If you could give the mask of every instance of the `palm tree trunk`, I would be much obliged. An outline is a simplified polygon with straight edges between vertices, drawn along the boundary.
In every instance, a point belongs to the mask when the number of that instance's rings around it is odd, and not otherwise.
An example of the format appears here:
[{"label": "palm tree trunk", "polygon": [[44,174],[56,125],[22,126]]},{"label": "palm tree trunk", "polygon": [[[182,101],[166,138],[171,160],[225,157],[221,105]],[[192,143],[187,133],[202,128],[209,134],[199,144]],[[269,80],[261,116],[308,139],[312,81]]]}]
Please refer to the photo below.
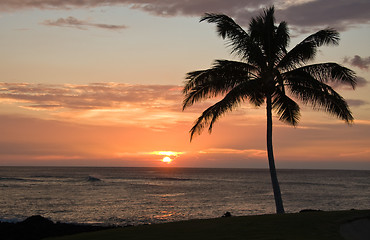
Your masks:
[{"label": "palm tree trunk", "polygon": [[276,207],[276,211],[278,215],[279,214],[285,213],[283,205],[281,193],[276,171],[273,152],[272,137],[272,107],[271,96],[267,96],[266,100],[267,120],[267,147],[268,157],[269,167],[272,184],[274,195]]}]

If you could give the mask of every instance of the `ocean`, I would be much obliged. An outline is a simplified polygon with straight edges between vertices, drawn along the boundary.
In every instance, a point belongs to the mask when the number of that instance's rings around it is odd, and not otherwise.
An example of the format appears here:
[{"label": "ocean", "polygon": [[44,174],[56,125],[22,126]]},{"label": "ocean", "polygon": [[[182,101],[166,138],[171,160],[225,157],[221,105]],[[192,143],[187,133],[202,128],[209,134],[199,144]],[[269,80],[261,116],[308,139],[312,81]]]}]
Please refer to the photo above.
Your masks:
[{"label": "ocean", "polygon": [[[122,226],[219,217],[228,211],[234,216],[275,213],[275,206],[268,169],[207,169],[185,168],[118,168],[72,167],[0,167],[0,221],[20,221],[32,215],[41,215],[57,222],[97,224],[98,225],[118,225]],[[297,212],[303,209],[337,210],[360,209],[370,209],[370,171],[330,170],[278,170],[278,175],[286,212]]]}]

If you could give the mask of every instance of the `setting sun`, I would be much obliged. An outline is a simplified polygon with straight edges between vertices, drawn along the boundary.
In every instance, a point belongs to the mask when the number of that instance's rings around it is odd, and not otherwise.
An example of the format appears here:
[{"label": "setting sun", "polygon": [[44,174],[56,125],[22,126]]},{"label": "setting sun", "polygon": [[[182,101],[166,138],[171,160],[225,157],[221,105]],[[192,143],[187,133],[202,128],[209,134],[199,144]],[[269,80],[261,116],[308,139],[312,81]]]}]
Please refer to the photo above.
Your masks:
[{"label": "setting sun", "polygon": [[162,162],[167,163],[168,163],[168,164],[172,162],[172,159],[169,157],[167,156],[163,158],[162,161]]},{"label": "setting sun", "polygon": [[[173,163],[173,161],[179,157],[180,155],[184,154],[184,152],[166,151],[152,151],[154,152],[149,152],[146,154],[157,155],[161,157],[162,157],[161,162],[164,163],[168,164]],[[157,157],[156,159],[158,159]]]}]

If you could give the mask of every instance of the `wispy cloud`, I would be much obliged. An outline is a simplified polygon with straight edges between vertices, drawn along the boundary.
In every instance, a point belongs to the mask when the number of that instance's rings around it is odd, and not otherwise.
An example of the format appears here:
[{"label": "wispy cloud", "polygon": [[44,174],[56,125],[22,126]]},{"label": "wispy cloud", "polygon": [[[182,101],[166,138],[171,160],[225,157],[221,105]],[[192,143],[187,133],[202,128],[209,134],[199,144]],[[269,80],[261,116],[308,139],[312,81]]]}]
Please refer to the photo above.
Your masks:
[{"label": "wispy cloud", "polygon": [[[187,115],[181,112],[181,101],[182,95],[179,86],[171,85],[135,85],[115,83],[99,83],[83,85],[68,84],[60,85],[55,85],[24,83],[0,83],[0,98],[10,103],[16,103],[19,107],[31,110],[44,111],[46,115],[57,117],[64,120],[76,120],[114,122],[138,124],[138,122],[143,122],[143,126],[146,124],[152,125],[154,124],[158,127],[171,123],[185,120]],[[157,123],[162,121],[163,125]]]},{"label": "wispy cloud", "polygon": [[116,83],[93,83],[84,85],[70,84],[52,85],[44,84],[22,83],[0,83],[0,98],[10,99],[29,103],[37,106],[49,108],[50,106],[63,108],[76,109],[115,109],[119,108],[124,104],[132,106],[146,106],[150,103],[150,107],[159,108],[173,104],[181,96],[180,87],[173,85],[136,85]]},{"label": "wispy cloud", "polygon": [[222,148],[209,148],[211,149],[206,149],[198,152],[201,154],[220,154],[237,155],[241,155],[247,157],[265,157],[267,153],[266,150],[258,149],[240,149]]},{"label": "wispy cloud", "polygon": [[118,30],[125,29],[128,27],[125,25],[115,25],[96,23],[90,22],[86,20],[80,20],[75,18],[71,16],[70,16],[66,18],[60,18],[56,20],[46,20],[41,24],[49,26],[66,27],[70,27],[79,29],[84,30],[90,27],[105,29],[112,30]]},{"label": "wispy cloud", "polygon": [[363,57],[356,55],[353,58],[349,57],[345,57],[344,62],[344,63],[348,63],[352,65],[352,66],[359,67],[357,68],[368,70],[370,65],[370,56],[361,58]]},{"label": "wispy cloud", "polygon": [[[232,0],[227,1],[221,0],[200,0],[194,1],[172,0],[146,0],[142,1],[128,0],[87,0],[83,1],[79,0],[26,0],[22,1],[4,0],[0,2],[0,11],[12,11],[29,8],[48,9],[92,8],[102,6],[125,6],[130,8],[148,12],[154,15],[165,16],[176,16],[180,15],[191,16],[200,16],[207,12],[225,13],[235,18],[240,23],[247,25],[251,16],[259,14],[262,8],[274,4],[277,8],[277,17],[287,21],[292,25],[311,28],[317,26],[323,26],[330,25],[342,30],[360,24],[366,24],[370,22],[370,16],[367,11],[370,7],[370,2],[361,0],[318,0],[314,1],[306,0],[297,1],[285,0],[278,1],[268,0],[252,0],[248,1]],[[305,31],[302,27],[300,30]]]}]

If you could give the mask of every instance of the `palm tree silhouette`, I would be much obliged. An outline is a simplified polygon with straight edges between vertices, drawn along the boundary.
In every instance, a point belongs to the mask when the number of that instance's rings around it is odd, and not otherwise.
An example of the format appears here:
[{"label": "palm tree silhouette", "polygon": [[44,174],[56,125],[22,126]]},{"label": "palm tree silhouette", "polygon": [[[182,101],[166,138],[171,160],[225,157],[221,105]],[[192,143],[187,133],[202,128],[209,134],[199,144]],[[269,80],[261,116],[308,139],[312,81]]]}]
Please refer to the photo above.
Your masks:
[{"label": "palm tree silhouette", "polygon": [[187,73],[185,85],[183,89],[184,98],[183,105],[183,110],[199,101],[214,97],[223,96],[221,100],[205,110],[195,122],[190,131],[190,142],[196,133],[200,134],[206,126],[211,133],[214,124],[221,116],[237,107],[242,103],[249,102],[257,107],[266,102],[267,128],[267,149],[269,166],[277,213],[284,213],[284,209],[274,161],[272,138],[272,109],[277,113],[279,120],[294,126],[298,123],[300,116],[300,106],[295,102],[298,98],[302,103],[311,105],[315,109],[323,110],[349,123],[353,122],[353,117],[345,100],[331,87],[327,83],[332,82],[351,85],[353,90],[357,82],[354,71],[332,62],[306,65],[308,61],[313,60],[319,47],[323,45],[337,45],[339,41],[339,34],[336,30],[328,28],[317,32],[309,36],[289,51],[285,48],[289,45],[290,38],[287,23],[283,21],[277,26],[275,25],[274,10],[273,6],[264,10],[260,16],[252,18],[247,31],[243,30],[232,18],[221,14],[207,14],[199,20],[216,24],[218,33],[222,38],[227,40],[228,45],[231,49],[231,53],[237,55],[242,61],[217,60],[210,69],[195,71]]}]

